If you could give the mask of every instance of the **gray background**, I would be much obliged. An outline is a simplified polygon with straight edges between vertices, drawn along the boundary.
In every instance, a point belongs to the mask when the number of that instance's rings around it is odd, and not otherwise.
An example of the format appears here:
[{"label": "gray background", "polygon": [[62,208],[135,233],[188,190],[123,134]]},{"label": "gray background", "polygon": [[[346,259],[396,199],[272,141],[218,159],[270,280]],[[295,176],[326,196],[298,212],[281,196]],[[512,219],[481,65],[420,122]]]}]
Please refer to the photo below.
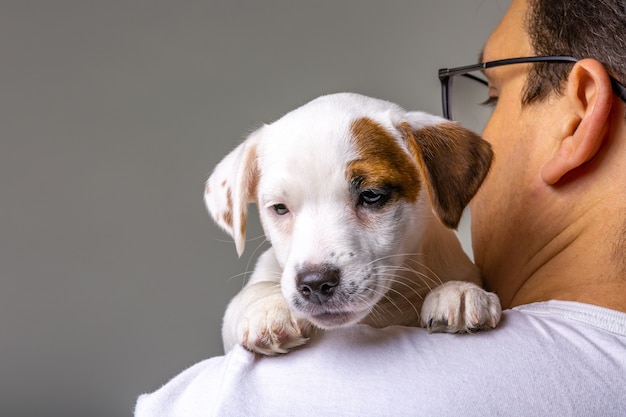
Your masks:
[{"label": "gray background", "polygon": [[269,1],[237,0],[211,1],[22,1],[1,1],[0,7],[0,416],[130,416],[136,395],[152,390],[183,369],[204,358],[221,353],[220,320],[227,302],[244,282],[243,272],[252,268],[256,247],[262,242],[260,227],[253,221],[246,254],[237,260],[233,242],[210,221],[202,202],[203,183],[215,164],[254,128],[319,95],[339,91],[354,91],[394,101],[405,107],[441,114],[437,68],[473,63],[489,33],[509,4],[508,0],[377,1],[373,0]]}]

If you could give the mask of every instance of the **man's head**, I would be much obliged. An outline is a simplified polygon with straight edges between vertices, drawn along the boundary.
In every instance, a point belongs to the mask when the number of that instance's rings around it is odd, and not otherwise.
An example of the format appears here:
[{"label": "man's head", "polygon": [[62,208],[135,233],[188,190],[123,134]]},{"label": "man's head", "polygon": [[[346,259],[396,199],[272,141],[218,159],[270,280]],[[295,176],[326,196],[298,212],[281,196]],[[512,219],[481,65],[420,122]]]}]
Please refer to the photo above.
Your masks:
[{"label": "man's head", "polygon": [[[576,0],[530,0],[530,7],[526,17],[525,26],[535,55],[564,55],[579,58],[593,58],[602,63],[612,76],[619,80],[626,81],[626,3],[622,0]],[[543,99],[553,93],[561,93],[563,84],[573,64],[538,63],[534,65],[529,74],[523,101],[527,103]]]},{"label": "man's head", "polygon": [[[544,284],[551,281],[544,276],[538,278],[537,271],[558,274],[573,245],[591,245],[586,254],[611,247],[621,254],[623,240],[613,231],[625,224],[626,193],[626,152],[625,104],[613,93],[609,74],[624,82],[623,70],[626,60],[616,52],[623,53],[626,10],[621,6],[621,18],[612,16],[609,24],[620,28],[598,27],[607,24],[598,8],[609,1],[513,0],[508,11],[485,45],[482,61],[529,56],[563,54],[581,59],[574,64],[519,64],[496,67],[484,70],[489,82],[489,95],[498,101],[482,135],[493,145],[495,159],[491,172],[472,204],[473,243],[476,261],[483,271],[487,285],[498,292],[504,306],[566,296],[551,294]],[[594,216],[601,216],[606,228],[591,223]],[[605,38],[600,31],[611,32],[612,38]],[[592,259],[610,256],[604,253],[593,255]],[[620,2],[615,0],[613,10]],[[597,235],[593,241],[591,231]]]}]

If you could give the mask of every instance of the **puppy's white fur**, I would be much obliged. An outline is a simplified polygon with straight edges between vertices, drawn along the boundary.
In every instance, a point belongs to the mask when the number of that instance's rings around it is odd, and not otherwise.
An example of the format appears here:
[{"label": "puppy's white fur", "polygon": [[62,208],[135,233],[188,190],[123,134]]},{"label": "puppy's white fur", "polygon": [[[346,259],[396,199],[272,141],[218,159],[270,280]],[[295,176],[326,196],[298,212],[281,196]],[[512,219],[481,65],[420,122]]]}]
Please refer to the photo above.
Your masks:
[{"label": "puppy's white fur", "polygon": [[272,247],[261,256],[248,283],[228,306],[223,323],[223,338],[226,351],[238,342],[248,349],[263,354],[283,353],[306,342],[314,327],[325,329],[361,322],[380,327],[394,324],[427,326],[432,331],[464,332],[495,326],[500,318],[500,304],[496,296],[481,289],[479,272],[464,253],[451,228],[456,227],[464,207],[477,190],[488,170],[492,155],[489,145],[475,134],[439,117],[419,112],[408,112],[393,103],[350,93],[342,93],[321,97],[258,129],[218,164],[206,185],[205,202],[215,221],[233,237],[239,254],[244,251],[247,207],[252,201],[258,205],[264,232]]}]

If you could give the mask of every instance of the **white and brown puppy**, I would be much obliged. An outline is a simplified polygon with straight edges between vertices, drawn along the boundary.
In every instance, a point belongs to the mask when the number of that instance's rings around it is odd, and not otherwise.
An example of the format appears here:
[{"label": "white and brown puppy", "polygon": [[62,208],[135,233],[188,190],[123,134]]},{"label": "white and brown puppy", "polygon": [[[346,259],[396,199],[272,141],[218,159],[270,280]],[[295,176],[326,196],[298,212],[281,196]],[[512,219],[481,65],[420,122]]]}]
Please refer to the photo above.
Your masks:
[{"label": "white and brown puppy", "polygon": [[257,130],[220,162],[206,183],[205,202],[215,221],[233,237],[239,254],[244,250],[248,203],[258,204],[263,229],[272,246],[260,258],[248,283],[229,305],[223,321],[223,339],[226,351],[239,342],[249,350],[268,355],[285,352],[306,342],[313,327],[327,329],[359,322],[381,327],[394,324],[416,326],[425,325],[432,331],[463,332],[495,326],[501,317],[498,297],[480,288],[481,278],[478,270],[465,255],[453,231],[458,224],[464,208],[480,186],[490,166],[492,155],[489,145],[478,136],[456,124],[429,114],[406,111],[392,103],[350,93],[342,93],[320,97]]}]

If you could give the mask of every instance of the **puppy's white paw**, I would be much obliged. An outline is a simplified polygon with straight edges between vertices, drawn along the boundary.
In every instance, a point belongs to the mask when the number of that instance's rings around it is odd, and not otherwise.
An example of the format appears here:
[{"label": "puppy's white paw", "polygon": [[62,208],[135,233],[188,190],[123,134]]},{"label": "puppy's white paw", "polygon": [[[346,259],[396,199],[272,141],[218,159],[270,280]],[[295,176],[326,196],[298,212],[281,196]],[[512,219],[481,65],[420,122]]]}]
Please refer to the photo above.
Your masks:
[{"label": "puppy's white paw", "polygon": [[472,283],[460,281],[450,281],[432,290],[425,299],[422,308],[421,319],[422,325],[432,332],[467,333],[476,330],[496,327],[500,319],[501,309],[499,298],[493,293],[487,291]]},{"label": "puppy's white paw", "polygon": [[272,355],[286,353],[291,349],[306,343],[311,329],[310,323],[303,319],[296,319],[292,314],[283,298],[279,295],[274,298],[263,298],[249,305],[238,321],[237,332],[239,343],[245,348],[253,352],[265,355]]}]

